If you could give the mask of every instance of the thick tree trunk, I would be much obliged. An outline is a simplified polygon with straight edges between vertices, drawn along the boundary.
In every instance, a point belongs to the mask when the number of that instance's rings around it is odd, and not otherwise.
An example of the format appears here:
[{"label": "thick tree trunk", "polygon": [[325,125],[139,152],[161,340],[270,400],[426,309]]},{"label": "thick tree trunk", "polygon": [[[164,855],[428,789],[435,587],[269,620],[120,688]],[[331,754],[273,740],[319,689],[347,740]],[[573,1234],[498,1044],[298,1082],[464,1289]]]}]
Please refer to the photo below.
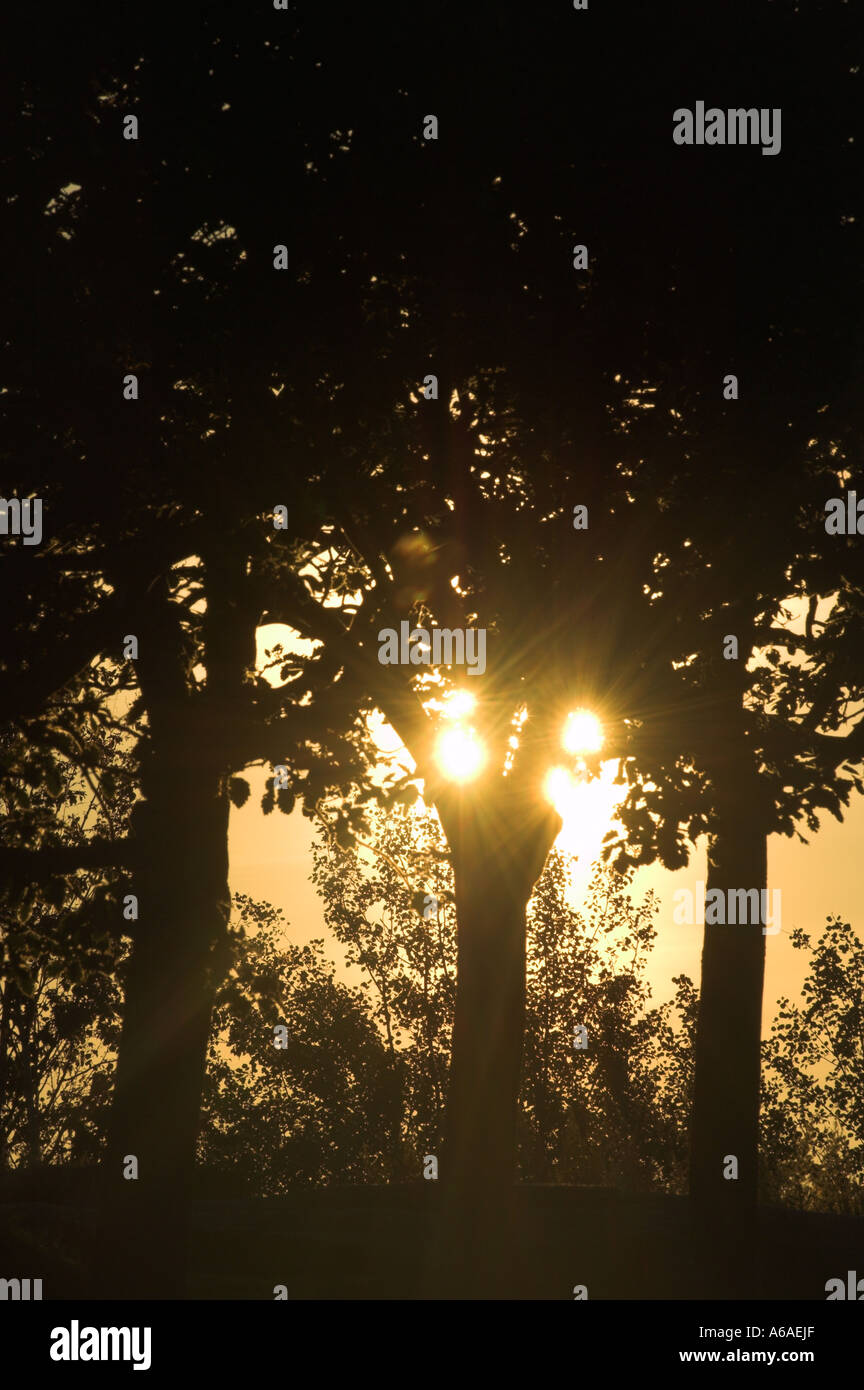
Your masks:
[{"label": "thick tree trunk", "polygon": [[[150,738],[142,773],[143,801],[133,811],[141,867],[132,887],[138,898],[138,916],[125,990],[125,1005],[103,1177],[109,1216],[109,1248],[103,1270],[111,1296],[171,1298],[181,1296],[184,1286],[186,1202],[194,1163],[212,1006],[227,964],[227,926],[230,914],[227,840],[229,812],[218,720],[209,720],[186,684],[188,657],[176,607],[162,603],[141,623],[139,676],[148,711]],[[138,1177],[127,1176],[135,1159]]]},{"label": "thick tree trunk", "polygon": [[506,1284],[509,1274],[507,1255],[516,1173],[517,1125],[525,1017],[525,947],[527,903],[561,823],[551,808],[533,807],[521,799],[515,787],[482,789],[440,809],[453,857],[458,933],[457,982],[442,1175],[444,1190],[442,1236],[445,1253],[439,1270],[443,1293],[459,1297],[493,1297]]},{"label": "thick tree trunk", "polygon": [[453,1034],[444,1172],[448,1184],[473,1186],[479,1191],[504,1188],[515,1180],[516,1111],[521,1075],[525,998],[525,908],[531,885],[508,889],[502,881],[503,866],[493,861],[462,872],[455,877],[458,924],[458,972]]},{"label": "thick tree trunk", "polygon": [[[707,1296],[743,1295],[750,1263],[746,1254],[754,1226],[757,1198],[762,1004],[765,954],[762,907],[767,886],[767,842],[758,775],[745,739],[714,771],[716,816],[709,843],[706,901],[714,889],[722,892],[726,921],[705,925],[700,1001],[695,1054],[694,1096],[691,1135],[691,1193],[706,1242],[708,1279]],[[754,922],[752,906],[744,923],[730,923],[730,890],[758,890],[759,908]]]},{"label": "thick tree trunk", "polygon": [[[692,1195],[703,1204],[724,1208],[754,1205],[756,1201],[761,1022],[765,943],[761,923],[740,925],[706,925],[702,959],[702,978],[695,1060],[692,1167]],[[718,832],[711,843],[706,891],[734,888],[767,889],[766,836],[747,824],[746,813],[741,812],[742,823]],[[738,1180],[723,1178],[726,1154],[738,1159]]]},{"label": "thick tree trunk", "polygon": [[[138,880],[139,920],[127,984],[105,1172],[108,1193],[123,1206],[122,1225],[135,1240],[121,1256],[122,1266],[111,1273],[129,1297],[178,1297],[183,1290],[185,1205],[194,1162],[212,1008],[225,963],[226,929],[230,908],[227,875],[228,802],[215,775],[185,778],[182,765],[169,772],[161,792],[146,803],[152,822],[147,866]],[[125,1177],[130,1158],[137,1159],[137,1178]]]}]

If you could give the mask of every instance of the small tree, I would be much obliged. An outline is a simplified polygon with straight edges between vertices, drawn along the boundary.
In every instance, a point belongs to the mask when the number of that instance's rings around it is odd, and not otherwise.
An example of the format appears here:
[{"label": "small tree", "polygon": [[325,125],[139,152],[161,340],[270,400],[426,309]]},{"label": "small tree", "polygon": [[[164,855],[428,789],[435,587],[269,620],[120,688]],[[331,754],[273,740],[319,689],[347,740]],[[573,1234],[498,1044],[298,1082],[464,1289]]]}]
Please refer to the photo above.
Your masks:
[{"label": "small tree", "polygon": [[[848,923],[832,915],[814,948],[800,1005],[781,998],[769,1038],[763,1043],[762,1126],[762,1171],[768,1196],[801,1208],[864,1214],[864,1027],[862,1023],[862,998],[864,994],[864,945]],[[810,937],[798,927],[791,934],[792,945],[799,950],[811,950]]]},{"label": "small tree", "polygon": [[335,963],[325,958],[321,940],[301,946],[284,943],[285,922],[276,908],[238,894],[239,920],[234,932],[235,961],[217,1000],[204,1093],[202,1130],[198,1148],[199,1164],[213,1168],[264,1195],[275,1194],[287,1184],[333,1181],[375,1182],[387,1176],[391,1114],[387,1050],[360,990],[334,978]]},{"label": "small tree", "polygon": [[650,990],[645,974],[656,931],[657,900],[650,893],[638,907],[628,892],[633,876],[597,866],[581,913],[567,905],[568,867],[564,857],[553,851],[529,908],[526,1032],[522,1098],[521,1174],[527,1180],[681,1190],[686,1170],[689,1109],[692,1090],[692,1048],[697,994],[688,978],[678,977],[675,1000],[649,1010]]}]

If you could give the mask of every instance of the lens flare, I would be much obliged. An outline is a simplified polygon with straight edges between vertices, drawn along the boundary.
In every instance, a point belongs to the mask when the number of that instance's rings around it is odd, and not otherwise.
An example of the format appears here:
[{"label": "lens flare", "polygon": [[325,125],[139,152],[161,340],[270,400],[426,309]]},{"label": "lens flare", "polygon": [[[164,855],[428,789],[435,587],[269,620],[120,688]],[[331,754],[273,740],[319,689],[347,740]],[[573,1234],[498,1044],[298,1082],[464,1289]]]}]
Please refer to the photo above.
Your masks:
[{"label": "lens flare", "polygon": [[436,759],[442,772],[449,780],[461,783],[470,781],[481,771],[486,761],[486,751],[482,742],[471,729],[454,728],[446,731],[439,738],[436,747]]},{"label": "lens flare", "polygon": [[565,822],[576,804],[578,793],[578,785],[572,774],[564,767],[557,766],[550,769],[546,776],[544,783],[544,794],[546,798],[554,807]]},{"label": "lens flare", "polygon": [[476,706],[476,698],[468,690],[457,690],[450,693],[445,697],[444,706],[442,713],[445,718],[455,720],[460,720],[465,718],[473,712]]},{"label": "lens flare", "polygon": [[579,709],[568,714],[562,737],[563,748],[569,753],[574,755],[598,752],[603,745],[604,737],[602,726],[597,716],[587,709]]},{"label": "lens flare", "polygon": [[622,799],[622,787],[616,784],[616,763],[611,760],[604,763],[599,777],[588,780],[581,776],[575,776],[567,767],[559,766],[551,768],[546,776],[543,787],[544,795],[561,817],[563,823],[556,845],[563,854],[576,856],[583,866],[586,886],[590,867],[601,853],[604,836],[615,822],[614,813]]}]

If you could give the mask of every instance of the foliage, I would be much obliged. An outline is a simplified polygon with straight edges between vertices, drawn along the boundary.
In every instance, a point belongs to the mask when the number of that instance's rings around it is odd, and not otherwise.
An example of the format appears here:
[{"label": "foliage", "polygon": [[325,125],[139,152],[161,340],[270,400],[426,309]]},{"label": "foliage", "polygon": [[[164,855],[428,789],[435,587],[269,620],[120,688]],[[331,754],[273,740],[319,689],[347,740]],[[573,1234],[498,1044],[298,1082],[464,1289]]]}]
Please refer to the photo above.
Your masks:
[{"label": "foliage", "polygon": [[862,1024],[862,999],[864,995],[864,945],[848,923],[832,915],[814,947],[805,931],[796,928],[791,937],[795,949],[813,951],[799,1004],[781,998],[769,1037],[763,1045],[763,1186],[768,1197],[775,1196],[799,1208],[864,1213],[864,1028]]},{"label": "foliage", "polygon": [[[127,948],[122,939],[122,885],[102,871],[47,874],[34,882],[11,875],[0,894],[0,1170],[39,1164],[95,1160],[103,1142],[117,1039],[123,968]],[[4,739],[0,785],[0,806],[7,845],[23,844],[61,853],[85,845],[91,836],[113,837],[129,812],[132,792],[121,739],[115,734],[83,722],[88,738],[81,748],[71,749],[60,732],[70,721],[68,698],[57,702],[51,726],[59,732],[54,740],[31,743],[28,730]]]},{"label": "foliage", "polygon": [[[536,889],[529,916],[522,1150],[522,1168],[525,1179],[682,1190],[686,1179],[686,1133],[692,1077],[692,1048],[697,995],[689,979],[679,976],[674,1000],[649,1010],[648,959],[657,932],[653,924],[659,905],[650,893],[638,908],[627,891],[633,875],[596,868],[582,912],[567,905],[567,863],[553,852]],[[575,1024],[587,1029],[586,1048],[576,1048]]]},{"label": "foliage", "polygon": [[[313,875],[342,964],[322,940],[292,944],[279,910],[240,894],[235,898],[234,963],[218,998],[211,1038],[198,1157],[201,1168],[266,1196],[296,1184],[418,1180],[424,1154],[441,1152],[455,985],[456,943],[451,870],[435,814],[398,805],[371,814],[373,836],[366,847],[346,848],[325,835],[315,849]],[[632,876],[598,865],[581,911],[570,905],[568,863],[553,851],[529,907],[525,1049],[520,1115],[520,1160],[523,1180],[685,1192],[697,990],[686,976],[676,977],[674,998],[652,1008],[646,970],[656,932],[653,896],[636,905],[629,891]],[[4,977],[0,997],[4,1101],[0,1116],[3,1163],[8,1168],[95,1160],[103,1142],[119,1018],[123,950],[117,941],[70,938],[105,886],[99,874],[66,878],[59,910],[36,898],[25,925],[3,916]],[[763,1199],[805,1209],[860,1212],[864,1157],[864,1045],[861,1022],[864,948],[849,924],[833,916],[815,944],[799,929],[791,937],[795,948],[813,953],[800,1005],[783,999],[763,1049],[761,1178]],[[81,788],[67,786],[64,819],[70,836],[80,833]],[[274,1025],[287,1027],[287,1047],[274,1047]],[[588,1028],[587,1049],[573,1047],[578,1024]]]},{"label": "foliage", "polygon": [[[319,941],[303,947],[278,945],[279,915],[269,906],[240,898],[239,958],[223,994],[210,1059],[201,1160],[251,1176],[268,1192],[295,1181],[418,1179],[424,1154],[440,1152],[455,989],[456,945],[451,876],[436,816],[395,806],[389,816],[374,814],[375,840],[365,849],[346,850],[331,839],[317,845],[313,878],[322,896],[326,925],[345,949],[346,968],[361,979],[353,988],[336,980]],[[690,981],[681,976],[674,1000],[651,1010],[645,974],[657,905],[650,897],[637,909],[628,892],[629,877],[598,867],[583,914],[567,905],[567,864],[553,852],[529,909],[525,1062],[520,1116],[522,1173],[525,1179],[681,1189],[686,1165],[686,1134],[696,996]],[[588,1051],[573,1051],[573,1025],[581,1021],[589,1030]],[[288,1025],[289,1049],[274,1049],[272,1025],[281,1020]]]},{"label": "foliage", "polygon": [[[299,947],[284,942],[284,923],[275,907],[238,895],[239,920],[234,933],[236,957],[217,1002],[204,1095],[199,1161],[268,1196],[291,1182],[380,1181],[386,1176],[387,1137],[392,1131],[387,1051],[359,992],[334,978],[335,964],[325,958],[320,940]],[[276,1048],[274,1025],[287,1025],[287,1047]]]}]

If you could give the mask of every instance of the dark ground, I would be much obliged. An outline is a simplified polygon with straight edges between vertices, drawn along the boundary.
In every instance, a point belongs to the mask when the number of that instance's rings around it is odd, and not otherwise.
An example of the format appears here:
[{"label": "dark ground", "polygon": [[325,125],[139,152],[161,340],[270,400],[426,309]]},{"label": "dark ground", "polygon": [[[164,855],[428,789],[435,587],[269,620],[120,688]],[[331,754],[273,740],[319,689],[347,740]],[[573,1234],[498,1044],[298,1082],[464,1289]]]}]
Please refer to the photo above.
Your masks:
[{"label": "dark ground", "polygon": [[[743,1243],[731,1250],[732,1284],[718,1288],[716,1238],[696,1235],[690,1202],[684,1198],[624,1194],[605,1189],[524,1186],[516,1190],[505,1297],[572,1300],[574,1285],[586,1285],[589,1299],[683,1299],[714,1296],[825,1301],[825,1281],[858,1268],[864,1275],[864,1219],[760,1207]],[[426,1296],[427,1254],[439,1224],[440,1192],[432,1182],[414,1186],[297,1189],[280,1198],[199,1199],[190,1203],[191,1253],[189,1296],[200,1299],[274,1299],[274,1285],[285,1285],[289,1299],[412,1299]],[[6,1191],[0,1206],[0,1276],[42,1278],[44,1299],[89,1297],[94,1236],[99,1227],[99,1209],[74,1195],[64,1200],[53,1191],[49,1201]]]}]

